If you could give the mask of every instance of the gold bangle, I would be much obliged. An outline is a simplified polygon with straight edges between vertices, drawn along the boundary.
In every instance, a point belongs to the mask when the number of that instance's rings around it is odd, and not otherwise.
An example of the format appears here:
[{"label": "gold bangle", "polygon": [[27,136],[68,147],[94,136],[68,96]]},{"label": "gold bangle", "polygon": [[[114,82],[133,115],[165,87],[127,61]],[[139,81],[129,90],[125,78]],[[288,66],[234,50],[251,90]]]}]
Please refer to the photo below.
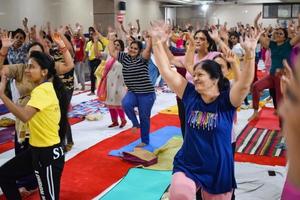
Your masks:
[{"label": "gold bangle", "polygon": [[249,56],[251,57],[244,57],[244,61],[247,61],[255,59],[255,57],[253,56]]}]

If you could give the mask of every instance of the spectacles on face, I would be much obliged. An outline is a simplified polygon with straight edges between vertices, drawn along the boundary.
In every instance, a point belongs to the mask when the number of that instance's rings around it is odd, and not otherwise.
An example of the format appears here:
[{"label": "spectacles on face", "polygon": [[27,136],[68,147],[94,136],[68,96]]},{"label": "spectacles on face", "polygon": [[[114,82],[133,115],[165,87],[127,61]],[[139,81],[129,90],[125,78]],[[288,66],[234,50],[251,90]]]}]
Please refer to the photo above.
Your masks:
[{"label": "spectacles on face", "polygon": [[275,36],[276,35],[284,36],[284,33],[282,32],[275,32]]},{"label": "spectacles on face", "polygon": [[198,36],[194,37],[194,40],[206,41],[206,38],[204,37],[196,37]]}]

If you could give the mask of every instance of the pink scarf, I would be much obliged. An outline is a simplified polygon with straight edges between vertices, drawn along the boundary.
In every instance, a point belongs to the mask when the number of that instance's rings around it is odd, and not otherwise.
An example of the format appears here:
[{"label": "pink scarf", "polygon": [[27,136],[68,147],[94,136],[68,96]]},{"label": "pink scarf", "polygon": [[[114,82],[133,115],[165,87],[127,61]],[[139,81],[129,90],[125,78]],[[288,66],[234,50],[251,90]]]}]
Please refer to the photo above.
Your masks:
[{"label": "pink scarf", "polygon": [[107,96],[107,75],[111,69],[116,60],[115,58],[111,58],[106,62],[105,67],[105,69],[104,69],[102,77],[98,87],[97,93],[97,97],[98,95],[100,101],[105,101]]}]

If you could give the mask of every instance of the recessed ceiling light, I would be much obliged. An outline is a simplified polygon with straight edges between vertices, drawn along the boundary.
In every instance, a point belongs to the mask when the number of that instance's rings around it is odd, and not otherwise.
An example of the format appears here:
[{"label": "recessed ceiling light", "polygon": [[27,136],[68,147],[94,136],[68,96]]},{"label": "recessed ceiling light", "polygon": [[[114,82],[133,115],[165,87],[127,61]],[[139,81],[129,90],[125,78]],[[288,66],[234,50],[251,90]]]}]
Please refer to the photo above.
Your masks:
[{"label": "recessed ceiling light", "polygon": [[209,6],[208,4],[202,4],[201,9],[202,11],[206,12],[208,10]]}]

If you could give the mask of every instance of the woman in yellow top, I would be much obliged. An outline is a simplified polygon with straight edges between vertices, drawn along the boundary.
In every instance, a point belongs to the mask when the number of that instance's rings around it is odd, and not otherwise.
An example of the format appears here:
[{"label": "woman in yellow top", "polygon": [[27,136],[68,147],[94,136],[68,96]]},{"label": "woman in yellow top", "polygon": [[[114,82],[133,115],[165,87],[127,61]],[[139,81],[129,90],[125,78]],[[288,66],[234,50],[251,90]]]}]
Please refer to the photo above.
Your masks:
[{"label": "woman in yellow top", "polygon": [[96,82],[96,78],[94,74],[97,68],[101,62],[102,56],[101,52],[103,52],[105,48],[108,44],[108,40],[100,34],[99,33],[95,28],[91,27],[89,27],[90,40],[91,41],[87,42],[85,50],[86,54],[86,56],[88,59],[88,63],[90,71],[91,88],[90,92],[91,91],[88,95],[93,95],[95,94]]},{"label": "woman in yellow top", "polygon": [[38,51],[34,51],[30,53],[29,62],[29,66],[25,71],[26,75],[35,86],[31,93],[31,98],[25,107],[18,106],[11,101],[4,93],[6,82],[6,76],[3,74],[1,78],[0,91],[0,98],[11,113],[24,122],[28,122],[30,133],[29,143],[30,147],[22,153],[13,158],[0,167],[0,186],[4,194],[8,200],[22,200],[15,181],[34,172],[39,186],[39,190],[41,199],[59,199],[60,181],[64,165],[64,153],[60,139],[59,134],[65,132],[65,124],[60,123],[67,118],[67,104],[64,86],[57,74],[55,68],[55,64],[52,58],[46,54]]}]

